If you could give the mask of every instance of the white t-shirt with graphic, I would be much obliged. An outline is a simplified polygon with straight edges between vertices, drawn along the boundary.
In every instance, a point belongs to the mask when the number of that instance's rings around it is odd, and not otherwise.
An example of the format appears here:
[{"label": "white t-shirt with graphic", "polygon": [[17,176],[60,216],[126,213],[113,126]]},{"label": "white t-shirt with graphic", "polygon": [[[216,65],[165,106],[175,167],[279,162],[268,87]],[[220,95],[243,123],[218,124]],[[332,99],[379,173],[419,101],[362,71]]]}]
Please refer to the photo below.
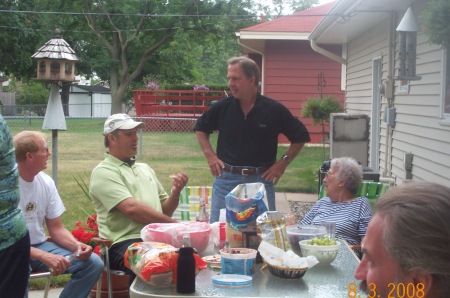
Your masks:
[{"label": "white t-shirt with graphic", "polygon": [[44,172],[40,172],[31,183],[24,180],[19,176],[19,184],[20,196],[19,207],[21,208],[26,221],[30,236],[30,240],[32,245],[41,243],[47,240],[44,227],[45,218],[50,219],[56,218],[62,215],[66,210],[60,197],[57,191],[56,186],[52,178]]}]

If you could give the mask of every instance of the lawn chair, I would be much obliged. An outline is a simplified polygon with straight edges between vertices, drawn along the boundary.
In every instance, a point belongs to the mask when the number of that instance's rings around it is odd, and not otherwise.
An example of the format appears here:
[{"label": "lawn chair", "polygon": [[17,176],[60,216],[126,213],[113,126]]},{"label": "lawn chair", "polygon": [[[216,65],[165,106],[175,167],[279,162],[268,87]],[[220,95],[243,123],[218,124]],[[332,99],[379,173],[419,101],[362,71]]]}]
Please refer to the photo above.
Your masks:
[{"label": "lawn chair", "polygon": [[171,217],[175,219],[181,221],[195,221],[199,210],[200,204],[199,205],[200,198],[205,199],[206,209],[209,214],[211,206],[210,202],[212,193],[212,187],[208,186],[185,186],[182,190],[180,194],[179,205]]},{"label": "lawn chair", "polygon": [[[357,192],[357,197],[364,196],[369,200],[373,211],[376,201],[389,189],[389,184],[380,182],[368,181],[363,181]],[[360,259],[362,258],[361,245],[349,245],[355,253]],[[319,199],[326,197],[326,188],[325,184],[322,184],[319,194]]]},{"label": "lawn chair", "polygon": [[32,272],[29,277],[29,281],[30,280],[41,278],[45,278],[46,280],[44,291],[44,298],[47,298],[49,293],[51,282],[52,273],[50,271],[46,271],[44,272]]},{"label": "lawn chair", "polygon": [[[29,280],[31,280],[40,278],[44,278],[46,279],[44,291],[44,298],[47,298],[49,294],[51,282],[52,274],[50,270],[46,271],[34,271],[30,273]],[[49,235],[47,238],[47,241],[52,241],[52,239]]]},{"label": "lawn chair", "polygon": [[[108,239],[97,237],[93,237],[92,240],[96,245],[100,245],[101,249],[101,256],[104,263],[104,271],[100,277],[95,288],[93,290],[95,293],[97,298],[105,297],[106,293],[108,298],[117,297],[128,297],[128,286],[129,276],[124,273],[126,272],[115,270],[111,270],[110,265],[108,249],[112,245],[112,241]],[[107,291],[102,291],[102,284],[106,284]],[[106,274],[106,278],[105,280],[104,274]]]},{"label": "lawn chair", "polygon": [[[385,193],[389,188],[389,184],[380,182],[368,181],[363,181],[359,188],[357,193],[356,196],[362,196],[366,197],[369,201],[372,207],[373,208],[375,204],[379,197]],[[318,199],[320,199],[326,197],[326,188],[325,184],[322,184],[320,191],[318,195]]]}]

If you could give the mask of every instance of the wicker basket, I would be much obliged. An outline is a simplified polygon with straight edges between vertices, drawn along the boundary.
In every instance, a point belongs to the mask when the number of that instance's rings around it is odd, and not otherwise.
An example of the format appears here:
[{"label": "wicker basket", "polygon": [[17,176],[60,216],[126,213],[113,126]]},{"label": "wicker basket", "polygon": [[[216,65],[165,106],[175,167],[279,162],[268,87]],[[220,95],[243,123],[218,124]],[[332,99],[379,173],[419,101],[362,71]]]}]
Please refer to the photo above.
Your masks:
[{"label": "wicker basket", "polygon": [[267,263],[270,272],[274,275],[282,278],[291,279],[301,278],[306,272],[308,269],[307,267],[303,268],[289,268],[271,265]]}]

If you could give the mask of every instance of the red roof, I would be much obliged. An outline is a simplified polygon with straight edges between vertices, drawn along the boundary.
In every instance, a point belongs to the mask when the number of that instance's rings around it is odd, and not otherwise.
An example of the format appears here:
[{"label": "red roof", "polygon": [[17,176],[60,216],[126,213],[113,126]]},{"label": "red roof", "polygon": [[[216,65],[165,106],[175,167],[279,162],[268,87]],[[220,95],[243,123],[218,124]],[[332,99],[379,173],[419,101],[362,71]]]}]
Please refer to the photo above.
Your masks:
[{"label": "red roof", "polygon": [[292,14],[292,15],[280,17],[276,19],[258,24],[253,26],[241,29],[240,31],[270,32],[312,32],[315,27],[321,20],[325,14],[327,14],[335,2],[331,2],[326,4],[318,6]]}]

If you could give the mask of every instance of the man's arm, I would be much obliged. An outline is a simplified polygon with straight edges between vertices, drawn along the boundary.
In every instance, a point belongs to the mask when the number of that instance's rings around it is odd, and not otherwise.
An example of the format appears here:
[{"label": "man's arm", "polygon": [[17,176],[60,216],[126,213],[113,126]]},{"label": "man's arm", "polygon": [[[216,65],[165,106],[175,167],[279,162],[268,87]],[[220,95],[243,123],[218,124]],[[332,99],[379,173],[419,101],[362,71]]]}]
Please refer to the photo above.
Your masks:
[{"label": "man's arm", "polygon": [[64,226],[62,222],[60,217],[53,219],[46,219],[46,225],[52,242],[73,252],[75,257],[80,259],[85,260],[89,258],[92,252],[92,247],[84,243],[79,242]]},{"label": "man's arm", "polygon": [[200,131],[196,131],[196,136],[201,148],[203,153],[207,160],[207,162],[213,176],[221,176],[221,172],[224,167],[224,163],[218,158],[211,145],[209,138],[209,134]]},{"label": "man's arm", "polygon": [[[131,197],[124,200],[117,204],[115,208],[116,208],[124,214],[135,221],[143,224],[156,223],[165,223],[178,222],[169,216],[152,208],[145,204],[134,199]],[[170,199],[169,197],[166,201]]]},{"label": "man's arm", "polygon": [[178,222],[170,217],[178,206],[180,193],[184,186],[187,184],[188,178],[183,172],[172,176],[173,181],[173,185],[171,189],[171,194],[161,205],[162,209],[162,213],[141,202],[138,201],[131,197],[124,200],[117,204],[115,208],[119,209],[123,213],[135,221],[145,224],[154,223],[163,223]]},{"label": "man's arm", "polygon": [[[73,252],[77,252],[79,249],[79,259],[87,259],[92,252],[92,248],[84,244],[78,242],[68,230],[64,228],[60,217],[53,219],[46,219],[46,224],[51,240],[60,246],[65,248]],[[53,254],[30,246],[30,258],[41,262],[48,266],[52,271],[53,275],[57,275],[65,273],[69,267],[71,263],[65,256]]]},{"label": "man's arm", "polygon": [[[279,159],[281,160],[276,161],[270,168],[261,175],[262,178],[268,181],[272,181],[275,184],[277,184],[280,178],[284,173],[289,163],[283,160],[283,159]],[[284,155],[288,156],[290,160],[293,160],[299,153],[305,144],[306,143],[291,143]]]}]

